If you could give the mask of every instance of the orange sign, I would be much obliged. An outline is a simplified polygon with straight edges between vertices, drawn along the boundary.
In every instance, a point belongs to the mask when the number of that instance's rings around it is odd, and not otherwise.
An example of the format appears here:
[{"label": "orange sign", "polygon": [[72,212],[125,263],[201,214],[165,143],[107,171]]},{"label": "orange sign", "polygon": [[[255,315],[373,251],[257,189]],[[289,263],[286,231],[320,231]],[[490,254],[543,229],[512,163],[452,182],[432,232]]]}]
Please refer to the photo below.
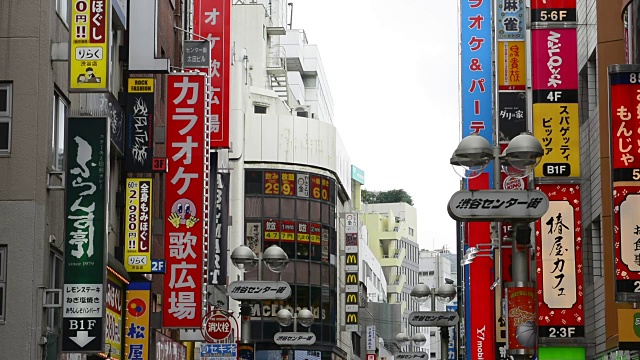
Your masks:
[{"label": "orange sign", "polygon": [[287,196],[295,196],[296,194],[296,178],[295,173],[291,173],[283,172],[281,174],[281,194]]},{"label": "orange sign", "polygon": [[498,53],[499,90],[525,90],[526,86],[526,49],[524,41],[499,41],[497,49]]},{"label": "orange sign", "polygon": [[264,174],[265,185],[264,186],[264,193],[268,195],[276,195],[280,194],[280,189],[279,172],[271,172],[265,171]]}]

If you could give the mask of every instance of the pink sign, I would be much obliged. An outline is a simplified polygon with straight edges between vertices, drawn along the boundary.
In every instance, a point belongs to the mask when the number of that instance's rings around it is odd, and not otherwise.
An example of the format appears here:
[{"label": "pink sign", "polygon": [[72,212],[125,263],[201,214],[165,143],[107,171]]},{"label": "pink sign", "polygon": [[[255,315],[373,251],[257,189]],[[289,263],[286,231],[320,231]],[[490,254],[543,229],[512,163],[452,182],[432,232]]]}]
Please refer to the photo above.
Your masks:
[{"label": "pink sign", "polygon": [[532,56],[533,90],[578,90],[577,40],[576,28],[572,29],[535,29],[531,31],[532,45]]}]

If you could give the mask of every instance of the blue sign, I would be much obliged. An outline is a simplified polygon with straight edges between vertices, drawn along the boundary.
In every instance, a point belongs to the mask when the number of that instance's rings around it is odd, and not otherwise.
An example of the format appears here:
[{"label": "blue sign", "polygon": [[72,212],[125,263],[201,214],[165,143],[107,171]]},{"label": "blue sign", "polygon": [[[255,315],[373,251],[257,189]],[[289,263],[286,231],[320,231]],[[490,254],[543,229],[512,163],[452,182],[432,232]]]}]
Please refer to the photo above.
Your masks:
[{"label": "blue sign", "polygon": [[461,0],[461,91],[462,113],[462,138],[474,132],[478,133],[493,144],[493,127],[492,110],[493,106],[492,49],[492,31],[491,0]]},{"label": "blue sign", "polygon": [[236,358],[237,354],[237,343],[202,343],[200,350],[201,357],[221,357]]},{"label": "blue sign", "polygon": [[353,165],[351,167],[351,178],[355,181],[363,185],[364,185],[364,171],[360,169]]},{"label": "blue sign", "polygon": [[164,259],[152,259],[151,262],[151,273],[154,274],[164,274],[166,271],[166,263]]}]

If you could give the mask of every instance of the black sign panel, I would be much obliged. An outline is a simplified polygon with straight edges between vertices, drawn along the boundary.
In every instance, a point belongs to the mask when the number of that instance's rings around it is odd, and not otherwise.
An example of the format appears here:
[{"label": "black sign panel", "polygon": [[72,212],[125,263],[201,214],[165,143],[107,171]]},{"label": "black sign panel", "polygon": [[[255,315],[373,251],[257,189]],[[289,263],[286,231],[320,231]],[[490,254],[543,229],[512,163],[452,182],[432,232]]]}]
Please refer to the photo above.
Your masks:
[{"label": "black sign panel", "polygon": [[550,9],[541,8],[537,9],[531,9],[531,22],[559,23],[570,22],[577,22],[576,10],[575,8],[559,9]]},{"label": "black sign panel", "polygon": [[147,173],[152,172],[153,166],[154,142],[153,143],[154,121],[154,78],[129,78],[129,91],[127,95],[127,112],[125,150],[125,171],[135,173]]},{"label": "black sign panel", "polygon": [[68,352],[73,352],[102,351],[102,342],[103,318],[80,318],[76,319],[70,318],[63,318],[63,327],[69,335],[63,337],[63,351]]},{"label": "black sign panel", "polygon": [[543,175],[547,177],[556,176],[565,177],[571,175],[571,168],[570,163],[546,163],[542,165],[543,167]]},{"label": "black sign panel", "polygon": [[527,132],[527,115],[526,92],[499,92],[499,119],[500,141],[507,142],[523,132]]},{"label": "black sign panel", "polygon": [[550,338],[576,338],[585,336],[584,326],[539,326],[538,330],[539,334],[539,337]]},{"label": "black sign panel", "polygon": [[218,152],[211,152],[210,163],[210,188],[212,192],[210,197],[209,240],[210,238],[208,257],[208,285],[225,285],[227,274],[227,246],[229,207],[229,188],[230,174],[217,172]]},{"label": "black sign panel", "polygon": [[209,68],[211,61],[210,49],[210,45],[209,41],[205,40],[188,40],[183,42],[183,56],[182,63],[185,68]]}]

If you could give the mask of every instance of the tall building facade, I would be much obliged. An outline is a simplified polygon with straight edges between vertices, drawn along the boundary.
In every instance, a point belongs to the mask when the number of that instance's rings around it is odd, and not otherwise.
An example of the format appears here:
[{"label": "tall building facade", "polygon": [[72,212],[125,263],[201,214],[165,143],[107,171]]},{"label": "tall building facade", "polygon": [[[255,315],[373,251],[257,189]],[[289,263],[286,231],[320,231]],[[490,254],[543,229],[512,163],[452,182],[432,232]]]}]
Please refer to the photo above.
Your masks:
[{"label": "tall building facade", "polygon": [[411,298],[410,294],[412,289],[418,282],[419,247],[417,241],[417,210],[412,206],[405,203],[389,203],[385,204],[362,204],[362,216],[369,235],[369,247],[380,263],[384,274],[387,280],[387,304],[401,304],[401,317],[395,320],[403,332],[411,336],[417,332],[415,328],[408,324],[408,317],[411,312],[419,310],[418,303]]}]

